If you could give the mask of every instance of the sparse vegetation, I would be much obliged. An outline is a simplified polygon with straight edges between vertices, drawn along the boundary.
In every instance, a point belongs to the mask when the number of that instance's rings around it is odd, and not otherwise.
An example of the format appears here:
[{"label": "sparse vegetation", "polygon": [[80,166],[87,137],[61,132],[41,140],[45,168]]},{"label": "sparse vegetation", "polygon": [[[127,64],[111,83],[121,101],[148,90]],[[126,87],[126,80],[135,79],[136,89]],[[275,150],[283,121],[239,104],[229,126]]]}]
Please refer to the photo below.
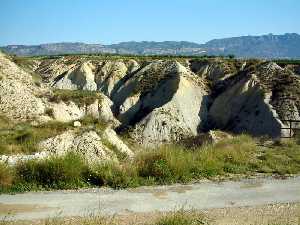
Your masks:
[{"label": "sparse vegetation", "polygon": [[54,112],[52,108],[46,108],[45,110],[45,114],[49,116],[49,117],[53,117]]},{"label": "sparse vegetation", "polygon": [[294,141],[285,141],[278,144],[274,144],[270,147],[259,146],[253,138],[245,135],[232,138],[220,142],[214,145],[206,145],[192,151],[180,146],[170,145],[163,146],[156,150],[141,151],[133,161],[124,161],[119,163],[113,162],[103,162],[96,165],[89,165],[77,155],[67,155],[63,157],[55,157],[38,162],[30,161],[19,164],[14,168],[10,168],[13,172],[7,173],[8,168],[4,168],[2,173],[7,174],[12,174],[10,179],[0,179],[5,187],[5,180],[11,180],[12,185],[1,191],[18,191],[55,188],[53,189],[64,189],[94,186],[108,186],[116,188],[136,187],[142,185],[146,185],[179,183],[185,183],[204,178],[215,179],[244,175],[253,175],[257,173],[285,175],[288,174],[296,174],[300,173],[300,146]]},{"label": "sparse vegetation", "polygon": [[117,147],[108,141],[107,139],[103,138],[102,139],[102,143],[109,149],[114,153],[115,153],[118,159],[122,161],[127,159],[128,158],[127,154],[119,151]]},{"label": "sparse vegetation", "polygon": [[204,215],[191,211],[192,212],[188,212],[181,210],[177,211],[175,211],[167,215],[160,218],[159,218],[157,222],[155,222],[155,225],[199,225],[208,224],[208,223],[205,218]]},{"label": "sparse vegetation", "polygon": [[70,125],[69,123],[65,123],[54,121],[43,124],[36,126],[34,126],[29,123],[22,123],[16,124],[10,123],[8,119],[2,117],[2,120],[0,117],[0,154],[29,153],[38,152],[37,144],[41,141],[45,139],[50,137],[55,136],[65,131]]},{"label": "sparse vegetation", "polygon": [[[166,213],[155,218],[153,222],[146,221],[143,223],[136,223],[142,225],[142,224],[153,225],[199,225],[208,224],[207,219],[202,213],[191,211],[185,211],[182,209],[177,211]],[[38,225],[115,225],[124,224],[124,220],[121,224],[119,219],[115,217],[105,217],[92,212],[92,214],[82,218],[57,218],[42,220],[35,223]],[[19,222],[0,221],[0,225],[19,225]],[[25,225],[29,224],[25,221],[21,221]],[[135,223],[131,223],[129,224],[135,225]]]},{"label": "sparse vegetation", "polygon": [[103,99],[102,98],[99,92],[90,91],[76,90],[61,90],[57,89],[56,91],[55,89],[52,96],[50,96],[50,101],[59,103],[61,101],[68,102],[72,101],[76,104],[80,106],[87,105],[89,105],[93,103],[98,99],[99,100]]},{"label": "sparse vegetation", "polygon": [[42,79],[40,75],[37,73],[33,71],[34,66],[36,62],[35,63],[36,58],[32,57],[27,57],[15,56],[11,56],[12,61],[15,63],[20,67],[31,75],[34,83],[37,87],[41,86]]},{"label": "sparse vegetation", "polygon": [[103,121],[100,119],[94,118],[91,116],[86,116],[78,120],[81,122],[82,128],[80,129],[85,130],[85,129],[87,126],[89,130],[90,129],[92,128],[94,130],[101,136],[101,132],[106,129],[106,128],[108,125],[108,123]]},{"label": "sparse vegetation", "polygon": [[[14,123],[4,116],[0,116],[0,154],[4,154],[9,155],[13,154],[22,153],[31,154],[39,151],[38,147],[38,143],[48,138],[56,136],[70,129],[74,129],[72,122],[68,123],[58,122],[60,121],[50,121],[46,123],[35,126],[28,122]],[[84,131],[88,128],[89,129],[93,129],[101,135],[101,132],[107,127],[107,123],[89,116],[86,116],[79,120],[82,126],[75,131],[79,132]],[[46,113],[51,117],[53,113],[52,109],[46,109]]]}]

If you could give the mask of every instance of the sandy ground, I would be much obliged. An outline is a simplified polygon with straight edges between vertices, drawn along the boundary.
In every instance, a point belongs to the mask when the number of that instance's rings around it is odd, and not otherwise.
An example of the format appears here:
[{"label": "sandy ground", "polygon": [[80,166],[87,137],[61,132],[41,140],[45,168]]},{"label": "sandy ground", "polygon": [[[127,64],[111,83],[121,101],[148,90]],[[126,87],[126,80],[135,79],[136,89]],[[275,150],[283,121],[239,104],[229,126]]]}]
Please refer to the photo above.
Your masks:
[{"label": "sandy ground", "polygon": [[[205,224],[212,225],[300,225],[300,203],[287,203],[283,204],[273,204],[251,207],[252,206],[244,207],[235,207],[194,211],[193,212],[198,214],[204,218]],[[169,212],[153,212],[151,213],[131,213],[124,215],[109,217],[115,224],[122,225],[147,225],[152,223],[161,217],[169,214]],[[45,220],[33,220],[31,221],[0,222],[1,225],[45,225]],[[68,224],[73,225],[80,225],[80,218],[71,217],[62,219]]]},{"label": "sandy ground", "polygon": [[[300,203],[288,203],[284,204],[273,204],[260,206],[250,207],[235,207],[215,209],[211,209],[207,210],[197,211],[197,213],[201,214],[210,225],[300,225]],[[147,214],[134,214],[126,216],[120,216],[116,218],[120,225],[141,225],[148,224],[162,216],[167,214],[165,213],[149,213]]]}]

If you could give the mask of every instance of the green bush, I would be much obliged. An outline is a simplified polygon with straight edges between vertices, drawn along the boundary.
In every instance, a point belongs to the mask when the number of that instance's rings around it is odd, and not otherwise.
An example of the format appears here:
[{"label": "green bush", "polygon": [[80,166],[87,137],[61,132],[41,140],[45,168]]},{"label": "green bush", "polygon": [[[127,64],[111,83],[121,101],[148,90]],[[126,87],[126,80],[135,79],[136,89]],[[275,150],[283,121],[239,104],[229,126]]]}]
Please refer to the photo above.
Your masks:
[{"label": "green bush", "polygon": [[139,179],[135,169],[133,166],[125,167],[120,166],[120,165],[113,162],[108,162],[96,165],[91,168],[88,176],[88,180],[91,184],[99,186],[109,186],[115,188],[117,188],[136,187],[140,185]]},{"label": "green bush", "polygon": [[23,162],[18,163],[16,167],[16,172],[17,182],[23,184],[30,184],[39,186],[43,188],[53,188],[57,189],[76,188],[85,186],[85,176],[88,171],[88,167],[86,163],[81,156],[77,155],[73,153],[70,153],[65,156],[55,156],[41,160],[34,160]]},{"label": "green bush", "polygon": [[136,157],[136,163],[139,176],[146,178],[150,178],[155,180],[156,182],[164,184],[165,183],[171,183],[180,181],[183,182],[190,181],[194,175],[191,173],[195,165],[195,161],[193,159],[193,153],[188,151],[178,146],[169,145],[171,146],[163,146],[157,150],[151,150],[141,154]]}]

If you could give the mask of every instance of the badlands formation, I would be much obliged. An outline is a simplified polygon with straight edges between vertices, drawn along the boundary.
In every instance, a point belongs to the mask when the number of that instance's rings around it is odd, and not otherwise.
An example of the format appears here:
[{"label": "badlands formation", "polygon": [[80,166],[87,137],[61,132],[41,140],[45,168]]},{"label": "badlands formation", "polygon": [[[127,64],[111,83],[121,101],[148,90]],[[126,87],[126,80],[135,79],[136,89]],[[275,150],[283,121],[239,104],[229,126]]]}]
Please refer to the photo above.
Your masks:
[{"label": "badlands formation", "polygon": [[[132,143],[150,148],[166,143],[179,143],[183,139],[190,137],[204,138],[203,132],[211,136],[216,129],[235,134],[248,133],[254,136],[268,136],[272,138],[278,138],[286,132],[283,128],[288,126],[283,120],[291,118],[300,120],[300,83],[299,68],[295,66],[282,67],[272,62],[267,61],[222,59],[185,59],[155,60],[139,58],[133,59],[104,59],[99,57],[75,56],[24,59],[25,63],[0,53],[0,115],[15,123],[29,122],[33,127],[57,121],[70,124],[66,130],[59,134],[40,141],[37,153],[30,155],[1,156],[0,160],[12,163],[19,159],[38,158],[53,154],[63,154],[68,151],[80,152],[93,162],[96,158],[118,160],[119,156],[133,157]],[[81,121],[88,117],[102,122],[101,128],[94,123],[89,124]],[[121,137],[126,135],[126,140]]]}]

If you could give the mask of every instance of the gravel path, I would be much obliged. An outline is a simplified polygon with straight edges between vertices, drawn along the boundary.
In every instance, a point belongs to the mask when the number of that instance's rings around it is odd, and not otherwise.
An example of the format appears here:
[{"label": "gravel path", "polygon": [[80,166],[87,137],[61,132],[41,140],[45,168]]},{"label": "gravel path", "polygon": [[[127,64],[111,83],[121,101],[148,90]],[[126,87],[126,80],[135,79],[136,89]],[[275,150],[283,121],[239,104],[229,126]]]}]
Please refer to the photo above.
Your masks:
[{"label": "gravel path", "polygon": [[60,216],[64,217],[75,216],[86,216],[92,213],[101,213],[105,215],[123,215],[137,213],[165,212],[180,208],[200,210],[208,210],[220,208],[232,208],[250,206],[258,206],[279,203],[293,203],[300,202],[300,177],[284,179],[277,179],[267,178],[243,180],[236,182],[231,181],[223,182],[213,182],[207,181],[190,185],[181,185],[146,187],[142,187],[134,189],[119,190],[115,190],[104,188],[75,191],[34,192],[12,195],[0,195],[0,219],[24,220],[41,219]]}]

